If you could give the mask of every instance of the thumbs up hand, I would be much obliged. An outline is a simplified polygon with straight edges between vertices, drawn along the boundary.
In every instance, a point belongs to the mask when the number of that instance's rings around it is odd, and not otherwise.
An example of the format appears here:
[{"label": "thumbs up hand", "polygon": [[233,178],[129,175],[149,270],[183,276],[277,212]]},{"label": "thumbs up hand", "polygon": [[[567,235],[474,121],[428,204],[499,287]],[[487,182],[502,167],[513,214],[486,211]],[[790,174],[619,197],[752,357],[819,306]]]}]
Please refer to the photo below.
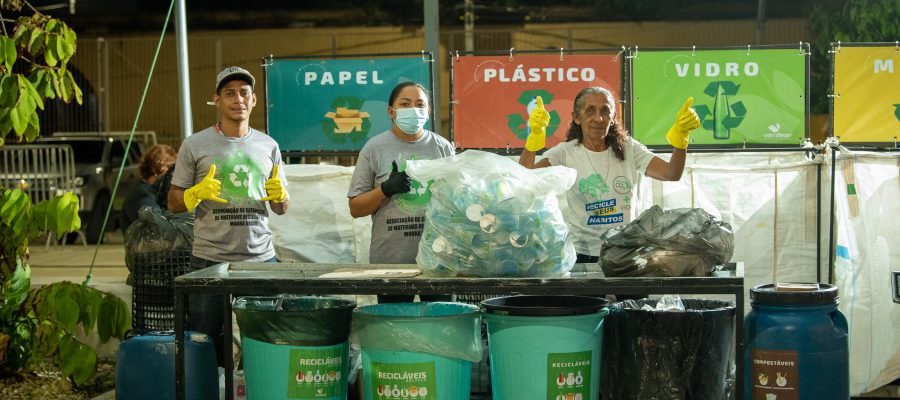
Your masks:
[{"label": "thumbs up hand", "polygon": [[409,192],[411,188],[411,180],[405,171],[401,172],[398,171],[398,167],[396,161],[392,161],[392,170],[388,179],[381,183],[381,189],[386,197],[390,197],[396,194]]},{"label": "thumbs up hand", "polygon": [[216,167],[211,163],[209,171],[206,177],[198,183],[185,191],[183,197],[185,205],[189,211],[193,211],[199,204],[202,200],[209,200],[224,204],[229,202],[221,197],[221,182],[215,178]]},{"label": "thumbs up hand", "polygon": [[281,203],[285,201],[288,193],[285,189],[279,174],[279,165],[275,164],[272,174],[272,177],[265,181],[265,187],[267,196],[261,199],[263,201],[272,201],[275,203]]},{"label": "thumbs up hand", "polygon": [[688,136],[690,131],[700,127],[700,119],[694,110],[690,107],[694,97],[689,97],[683,105],[676,116],[676,121],[668,131],[666,137],[670,144],[674,147],[680,149],[686,149],[689,143]]},{"label": "thumbs up hand", "polygon": [[530,133],[526,141],[525,147],[527,151],[536,152],[542,150],[546,144],[546,129],[549,125],[550,121],[550,116],[544,107],[544,106],[541,96],[537,96],[536,99],[537,107],[530,113],[528,122],[530,129]]}]

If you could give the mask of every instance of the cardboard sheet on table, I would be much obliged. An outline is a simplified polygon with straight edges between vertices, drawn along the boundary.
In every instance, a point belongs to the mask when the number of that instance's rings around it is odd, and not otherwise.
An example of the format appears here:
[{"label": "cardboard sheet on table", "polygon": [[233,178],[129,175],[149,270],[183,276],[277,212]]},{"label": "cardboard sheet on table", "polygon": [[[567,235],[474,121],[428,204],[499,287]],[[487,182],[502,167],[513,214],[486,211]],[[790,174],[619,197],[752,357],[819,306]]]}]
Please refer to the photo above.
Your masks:
[{"label": "cardboard sheet on table", "polygon": [[353,269],[347,269],[343,270],[338,270],[318,276],[321,278],[405,278],[414,277],[421,274],[420,269],[371,269],[367,270]]}]

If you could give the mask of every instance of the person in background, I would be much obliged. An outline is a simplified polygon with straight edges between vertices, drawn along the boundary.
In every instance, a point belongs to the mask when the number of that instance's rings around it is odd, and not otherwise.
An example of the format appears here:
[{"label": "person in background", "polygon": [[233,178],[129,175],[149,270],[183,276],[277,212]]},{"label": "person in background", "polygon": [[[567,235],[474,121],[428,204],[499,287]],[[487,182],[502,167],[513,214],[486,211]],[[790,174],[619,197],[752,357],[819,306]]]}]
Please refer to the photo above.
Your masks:
[{"label": "person in background", "polygon": [[143,155],[139,167],[142,179],[133,186],[126,196],[120,215],[120,223],[123,234],[131,224],[138,219],[138,212],[143,207],[162,208],[156,201],[157,194],[153,186],[159,178],[167,173],[171,164],[175,162],[177,154],[174,148],[164,144],[150,147]]},{"label": "person in background", "polygon": [[540,97],[536,98],[538,106],[529,116],[530,134],[518,163],[528,168],[540,168],[558,165],[574,168],[577,172],[576,184],[566,193],[567,206],[564,210],[564,217],[573,237],[578,263],[594,263],[598,261],[602,244],[600,237],[606,230],[629,223],[636,216],[633,202],[634,189],[638,182],[638,172],[657,180],[676,181],[680,179],[684,169],[689,132],[699,127],[700,119],[691,107],[693,97],[687,99],[678,111],[674,123],[667,133],[667,139],[674,149],[669,162],[656,156],[642,144],[630,137],[616,120],[617,102],[610,90],[600,87],[588,87],[579,92],[574,101],[571,123],[565,141],[546,151],[540,161],[535,162],[537,152],[545,147],[546,131],[550,118]]},{"label": "person in background", "polygon": [[[195,215],[191,270],[197,270],[224,262],[277,262],[271,231],[268,226],[269,210],[279,215],[286,214],[290,202],[278,144],[266,134],[249,127],[249,119],[257,100],[254,91],[255,79],[247,70],[235,66],[226,68],[217,75],[213,100],[220,113],[220,121],[184,140],[179,151],[168,196],[168,209],[173,212],[195,211]],[[189,298],[189,329],[209,334],[216,340],[220,366],[223,362],[222,346],[223,324],[223,296],[209,295],[194,295]]]},{"label": "person in background", "polygon": [[[415,263],[425,218],[424,214],[430,195],[421,182],[412,181],[405,171],[407,161],[435,159],[454,155],[455,151],[453,144],[437,134],[423,128],[430,114],[428,97],[424,86],[413,82],[404,82],[397,85],[390,94],[387,112],[393,122],[391,129],[375,136],[366,143],[360,152],[348,194],[351,215],[355,218],[371,216],[373,220],[370,251],[370,264],[410,264]],[[414,300],[414,295],[378,295],[378,302],[408,302]],[[452,301],[452,295],[420,296],[423,301]]]}]

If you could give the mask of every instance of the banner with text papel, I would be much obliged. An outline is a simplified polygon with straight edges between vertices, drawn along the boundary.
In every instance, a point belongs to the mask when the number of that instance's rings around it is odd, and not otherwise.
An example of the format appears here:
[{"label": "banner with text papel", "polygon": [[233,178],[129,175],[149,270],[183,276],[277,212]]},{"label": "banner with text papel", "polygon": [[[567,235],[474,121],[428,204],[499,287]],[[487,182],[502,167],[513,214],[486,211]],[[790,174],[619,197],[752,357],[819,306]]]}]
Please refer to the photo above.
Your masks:
[{"label": "banner with text papel", "polygon": [[689,50],[639,51],[632,59],[633,78],[632,82],[633,136],[646,145],[669,145],[664,135],[675,120],[676,114],[688,97],[693,97],[693,107],[701,120],[701,126],[690,134],[691,144],[731,146],[739,144],[788,145],[801,145],[807,134],[807,89],[808,54],[796,48],[790,49],[757,48],[736,50]]},{"label": "banner with text papel", "polygon": [[[614,55],[562,55],[554,53],[505,56],[464,56],[454,57],[452,63],[452,101],[453,105],[452,126],[454,140],[463,148],[523,148],[528,135],[528,118],[531,111],[536,105],[536,97],[540,96],[551,118],[547,131],[546,147],[550,148],[565,139],[571,120],[574,99],[580,90],[592,86],[601,86],[611,91],[620,100],[621,76],[621,58]],[[618,108],[615,119],[621,121],[622,109]]]},{"label": "banner with text papel", "polygon": [[894,143],[900,135],[900,55],[895,44],[879,46],[852,47],[845,44],[834,51],[834,117],[833,135],[840,138],[841,142],[856,143]]},{"label": "banner with text papel", "polygon": [[[428,89],[430,99],[431,86],[430,63],[420,56],[405,58],[337,59],[273,59],[266,68],[266,104],[268,133],[276,140],[283,151],[359,151],[368,139],[391,128],[392,124],[387,112],[390,93],[397,84],[406,81],[416,82]],[[430,120],[425,129],[431,130],[433,125]]]}]

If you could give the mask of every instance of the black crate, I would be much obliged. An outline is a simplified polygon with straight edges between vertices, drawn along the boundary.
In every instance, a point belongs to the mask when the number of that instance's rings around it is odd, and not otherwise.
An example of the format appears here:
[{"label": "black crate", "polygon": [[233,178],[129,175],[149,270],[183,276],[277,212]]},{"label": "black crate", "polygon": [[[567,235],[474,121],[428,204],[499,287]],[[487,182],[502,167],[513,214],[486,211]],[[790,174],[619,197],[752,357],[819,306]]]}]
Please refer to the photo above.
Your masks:
[{"label": "black crate", "polygon": [[191,259],[191,250],[178,250],[135,254],[132,272],[132,329],[134,333],[139,334],[154,331],[165,331],[174,330],[174,293],[173,284],[176,277],[189,271]]}]

